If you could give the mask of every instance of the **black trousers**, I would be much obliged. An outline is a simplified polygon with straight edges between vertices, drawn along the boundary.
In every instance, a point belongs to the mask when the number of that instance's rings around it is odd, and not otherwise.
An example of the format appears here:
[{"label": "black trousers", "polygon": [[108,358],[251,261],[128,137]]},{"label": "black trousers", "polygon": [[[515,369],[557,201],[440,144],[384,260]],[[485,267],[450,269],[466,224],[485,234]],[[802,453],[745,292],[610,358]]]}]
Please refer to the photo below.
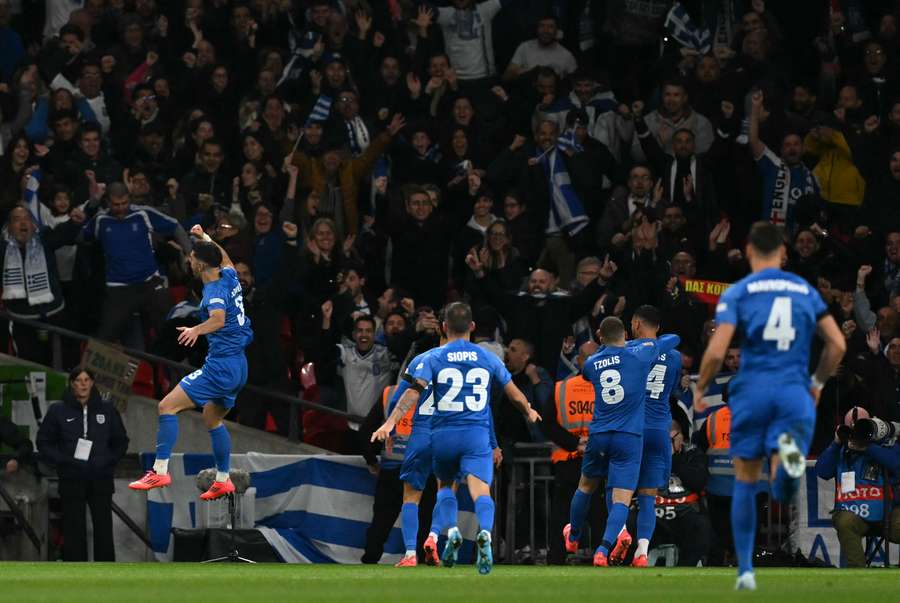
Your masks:
[{"label": "black trousers", "polygon": [[[384,545],[400,513],[403,502],[403,483],[399,477],[400,469],[388,470],[382,469],[379,474],[374,498],[372,522],[366,532],[366,543],[362,563],[371,564],[378,563],[384,551]],[[420,561],[424,559],[423,544],[428,535],[436,496],[436,483],[433,477],[430,477],[423,492],[419,505],[419,527],[417,541],[417,555]]]},{"label": "black trousers", "polygon": [[63,513],[63,561],[88,561],[86,527],[86,508],[90,508],[93,530],[93,561],[115,561],[112,522],[112,505],[113,483],[112,479],[98,480],[62,479],[58,480]]},{"label": "black trousers", "polygon": [[[582,459],[574,459],[553,464],[554,478],[550,512],[550,539],[548,555],[548,564],[557,565],[565,564],[566,554],[562,537],[562,531],[565,525],[569,522],[571,501],[577,488],[581,473]],[[599,545],[605,528],[607,513],[604,488],[598,488],[592,497],[587,522],[590,526],[592,539],[595,544]],[[582,544],[587,544],[582,538]]]},{"label": "black trousers", "polygon": [[97,337],[109,341],[114,341],[119,339],[133,314],[140,313],[144,328],[152,328],[158,334],[166,314],[171,305],[168,291],[160,277],[155,277],[146,282],[124,286],[113,287],[107,286],[102,315]]},{"label": "black trousers", "polygon": [[709,555],[709,565],[716,566],[725,566],[728,560],[734,558],[734,548],[730,517],[732,498],[711,495],[707,494],[706,500],[713,532],[715,534]]}]

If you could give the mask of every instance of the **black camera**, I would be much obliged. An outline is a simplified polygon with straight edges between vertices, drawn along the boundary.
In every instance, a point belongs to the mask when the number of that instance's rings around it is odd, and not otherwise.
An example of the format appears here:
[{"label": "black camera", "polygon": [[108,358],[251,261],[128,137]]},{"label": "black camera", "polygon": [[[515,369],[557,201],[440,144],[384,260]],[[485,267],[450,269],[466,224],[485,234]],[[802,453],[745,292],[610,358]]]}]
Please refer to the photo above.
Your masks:
[{"label": "black camera", "polygon": [[895,422],[885,421],[876,417],[858,419],[850,428],[843,426],[838,429],[838,436],[842,443],[845,441],[841,433],[841,429],[846,429],[849,433],[849,439],[861,442],[870,443],[880,443],[887,440],[896,438],[898,433],[900,433],[900,423]]},{"label": "black camera", "polygon": [[846,446],[850,439],[852,434],[852,428],[843,424],[838,427],[836,431],[836,435],[842,446]]}]

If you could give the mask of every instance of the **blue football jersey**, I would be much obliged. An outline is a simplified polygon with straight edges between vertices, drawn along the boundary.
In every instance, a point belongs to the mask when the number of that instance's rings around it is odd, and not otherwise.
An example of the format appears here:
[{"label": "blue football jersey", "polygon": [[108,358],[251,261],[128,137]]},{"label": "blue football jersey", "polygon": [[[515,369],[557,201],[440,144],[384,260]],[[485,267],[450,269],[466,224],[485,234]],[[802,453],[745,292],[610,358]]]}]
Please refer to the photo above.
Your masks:
[{"label": "blue football jersey", "polygon": [[[420,395],[414,416],[412,429],[416,432],[421,431],[430,431],[431,427],[431,418],[434,413],[434,400],[432,384],[429,382],[427,386]],[[400,380],[389,403],[388,413],[392,412],[403,393],[409,389],[413,378],[411,374],[407,371]],[[413,358],[408,366],[408,370],[412,370],[430,354],[440,348],[432,348]]]},{"label": "blue football jersey", "polygon": [[582,373],[585,379],[590,380],[595,389],[594,413],[589,430],[591,434],[612,431],[642,435],[644,427],[644,410],[648,376],[653,364],[661,354],[667,353],[681,342],[677,335],[663,335],[658,340],[644,339],[630,341],[623,347],[605,346],[585,361]]},{"label": "blue football jersey", "polygon": [[717,324],[734,324],[741,337],[741,367],[732,384],[737,388],[741,383],[757,380],[761,383],[797,383],[809,386],[809,360],[811,344],[820,317],[827,313],[827,308],[818,291],[802,278],[794,274],[773,268],[754,273],[737,282],[725,291],[717,305],[716,316]]},{"label": "blue football jersey", "polygon": [[659,355],[652,365],[647,378],[645,405],[645,429],[660,429],[669,430],[671,423],[671,415],[670,400],[673,391],[680,379],[682,361],[680,352],[674,349]]},{"label": "blue football jersey", "polygon": [[495,382],[504,387],[511,379],[510,373],[496,355],[476,345],[464,340],[456,340],[434,350],[413,366],[413,377],[432,384],[434,395],[434,411],[431,421],[432,431],[441,428],[479,426],[491,428],[490,391]]},{"label": "blue football jersey", "polygon": [[210,310],[221,309],[225,311],[225,323],[222,328],[208,335],[208,357],[223,357],[241,354],[246,346],[253,340],[253,334],[249,319],[245,314],[241,286],[234,268],[229,267],[220,269],[220,279],[205,284],[199,313],[201,322],[208,320]]}]

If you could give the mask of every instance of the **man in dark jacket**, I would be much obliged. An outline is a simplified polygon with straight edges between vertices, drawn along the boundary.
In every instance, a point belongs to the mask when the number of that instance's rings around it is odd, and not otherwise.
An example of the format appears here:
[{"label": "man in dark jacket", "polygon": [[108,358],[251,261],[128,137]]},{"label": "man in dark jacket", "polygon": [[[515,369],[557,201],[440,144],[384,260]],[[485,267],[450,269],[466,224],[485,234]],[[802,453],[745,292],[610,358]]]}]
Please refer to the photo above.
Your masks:
[{"label": "man in dark jacket", "polygon": [[573,295],[557,288],[557,278],[547,271],[540,269],[531,272],[525,291],[506,292],[501,290],[493,280],[485,278],[484,270],[475,274],[473,294],[484,296],[493,307],[497,308],[507,321],[511,337],[536,343],[535,353],[532,357],[534,363],[548,371],[552,377],[556,373],[561,346],[564,338],[572,333],[572,324],[588,313],[602,293],[615,270],[615,265],[611,262],[603,265],[599,276],[577,293]]},{"label": "man in dark jacket", "polygon": [[440,308],[445,298],[449,274],[448,263],[452,235],[441,216],[434,212],[434,208],[427,192],[419,186],[410,186],[406,192],[405,199],[407,215],[390,233],[392,248],[391,275],[391,286],[408,291],[417,304]]},{"label": "man in dark jacket", "polygon": [[93,172],[93,178],[97,183],[108,184],[122,180],[122,166],[103,149],[101,128],[96,122],[89,122],[81,125],[78,137],[79,143],[79,149],[65,165],[65,177],[67,186],[73,191],[73,198],[79,202],[89,199],[91,184],[88,172]]},{"label": "man in dark jacket", "polygon": [[59,482],[59,492],[63,507],[64,529],[63,560],[68,561],[87,561],[86,523],[85,510],[86,505],[90,507],[92,519],[95,561],[115,561],[112,526],[113,469],[127,451],[129,441],[119,413],[112,404],[103,401],[94,385],[93,376],[85,369],[75,369],[69,375],[69,386],[63,396],[63,400],[50,406],[37,434],[38,451],[43,459],[56,466]]}]

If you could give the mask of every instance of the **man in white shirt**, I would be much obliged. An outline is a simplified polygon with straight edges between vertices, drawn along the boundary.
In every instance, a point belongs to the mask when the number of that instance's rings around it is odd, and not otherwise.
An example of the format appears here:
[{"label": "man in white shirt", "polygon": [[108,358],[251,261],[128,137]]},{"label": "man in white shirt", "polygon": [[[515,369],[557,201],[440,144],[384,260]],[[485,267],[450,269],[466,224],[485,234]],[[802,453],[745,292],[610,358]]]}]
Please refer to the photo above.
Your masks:
[{"label": "man in white shirt", "polygon": [[558,42],[559,30],[556,18],[551,15],[539,19],[537,26],[537,38],[520,43],[503,75],[503,81],[513,80],[536,67],[543,66],[552,68],[562,79],[576,70],[577,64],[573,54]]},{"label": "man in white shirt", "polygon": [[437,23],[442,28],[447,53],[459,79],[463,81],[484,79],[496,74],[492,37],[492,19],[509,0],[487,0],[478,4],[473,0],[453,0],[453,6],[439,8]]}]

